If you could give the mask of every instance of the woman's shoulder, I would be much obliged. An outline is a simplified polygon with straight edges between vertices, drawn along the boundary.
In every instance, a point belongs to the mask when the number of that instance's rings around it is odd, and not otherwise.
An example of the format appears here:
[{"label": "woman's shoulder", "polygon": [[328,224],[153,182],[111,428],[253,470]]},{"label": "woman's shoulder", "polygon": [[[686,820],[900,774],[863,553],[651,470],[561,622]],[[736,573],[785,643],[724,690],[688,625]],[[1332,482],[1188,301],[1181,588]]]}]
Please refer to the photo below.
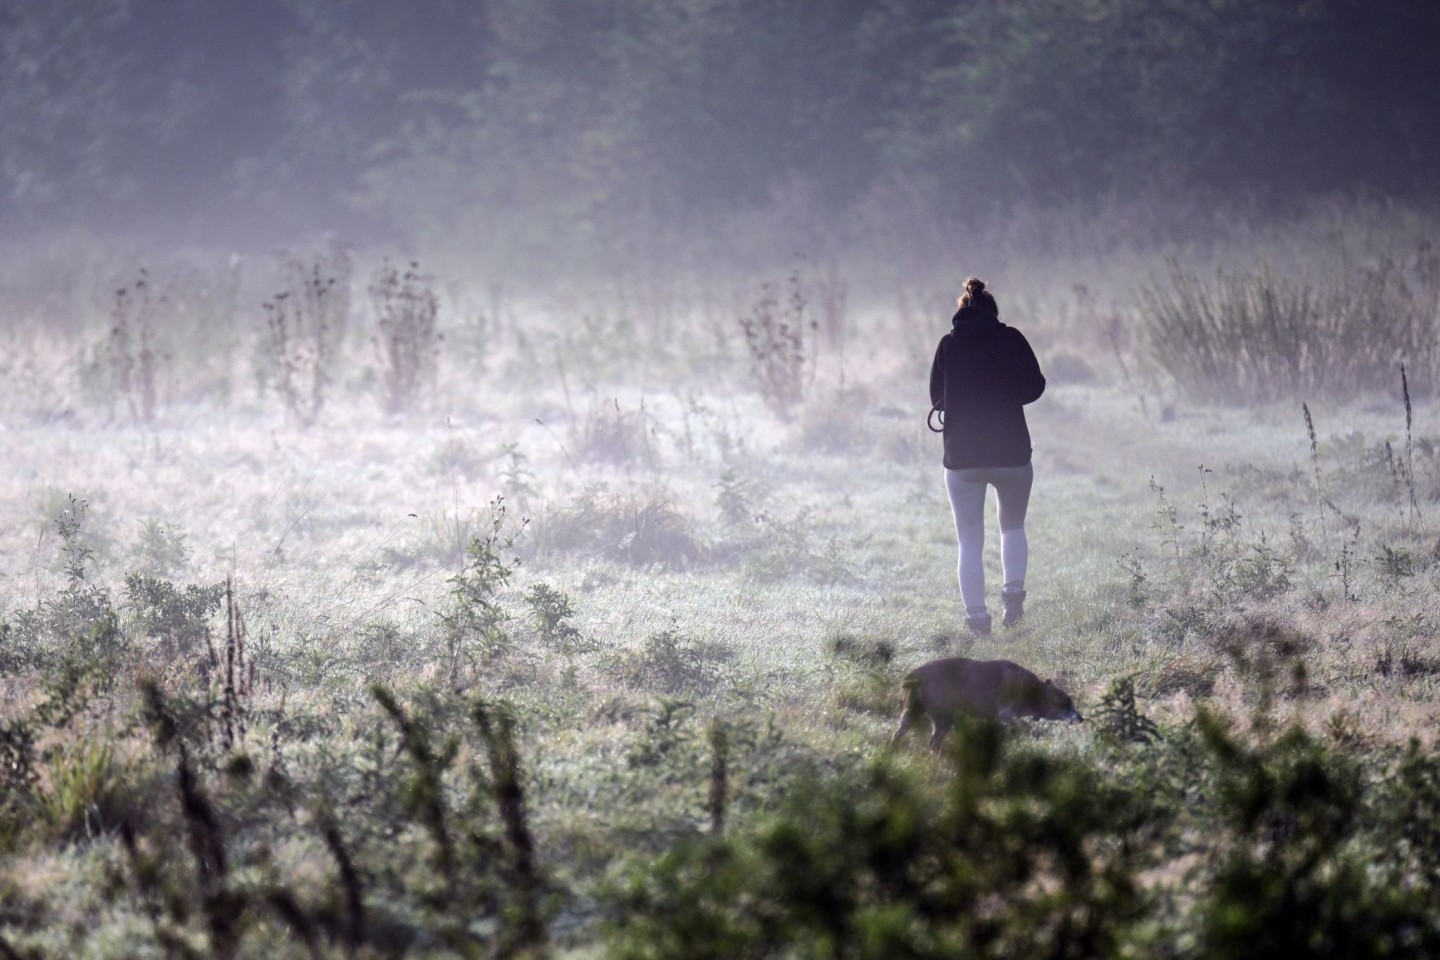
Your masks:
[{"label": "woman's shoulder", "polygon": [[1028,340],[1018,328],[1012,325],[1002,324],[1002,331],[1004,335],[1012,340],[1022,342],[1028,344]]}]

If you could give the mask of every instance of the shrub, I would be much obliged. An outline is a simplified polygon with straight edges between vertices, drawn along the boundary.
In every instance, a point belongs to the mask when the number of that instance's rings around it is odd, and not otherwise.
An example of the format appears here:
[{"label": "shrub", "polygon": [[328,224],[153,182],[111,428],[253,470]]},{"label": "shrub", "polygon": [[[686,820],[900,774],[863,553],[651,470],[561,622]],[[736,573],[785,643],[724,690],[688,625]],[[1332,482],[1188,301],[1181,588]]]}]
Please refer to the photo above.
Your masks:
[{"label": "shrub", "polygon": [[463,569],[450,580],[451,590],[448,606],[440,617],[445,636],[451,683],[457,681],[463,663],[494,656],[509,646],[511,638],[504,627],[512,617],[500,600],[501,593],[508,585],[518,562],[513,555],[513,545],[525,528],[526,520],[517,527],[510,524],[502,497],[491,502],[489,527],[486,532],[471,537],[467,551],[468,559]]},{"label": "shrub", "polygon": [[692,744],[695,739],[694,729],[686,725],[694,714],[694,704],[662,697],[654,709],[646,711],[646,723],[640,740],[632,746],[627,755],[627,764],[632,767],[655,767],[668,759],[677,751]]},{"label": "shrub", "polygon": [[1377,836],[1388,839],[1378,850],[1380,867],[1394,883],[1416,886],[1433,897],[1440,894],[1440,761],[1412,737],[1391,775],[1382,779],[1379,798],[1366,811],[1370,821],[1369,826]]},{"label": "shrub", "polygon": [[4,644],[0,648],[0,673],[30,669],[50,669],[74,659],[98,664],[103,660],[107,668],[113,669],[125,646],[110,593],[104,586],[87,580],[95,551],[86,535],[88,501],[69,495],[65,506],[53,520],[61,542],[59,559],[67,578],[66,586],[54,596],[42,599],[32,608],[19,611],[3,631]]},{"label": "shrub", "polygon": [[668,569],[686,569],[703,560],[709,552],[693,531],[691,521],[679,511],[665,491],[657,490],[645,495],[608,494],[600,487],[591,487],[569,504],[551,508],[538,518],[533,543],[538,554],[584,553],[637,567],[659,566]]},{"label": "shrub", "polygon": [[950,783],[935,789],[882,762],[858,779],[807,784],[794,789],[777,816],[727,834],[682,842],[656,862],[639,865],[612,895],[611,955],[622,958],[847,956],[857,958],[981,956],[1079,957],[1115,955],[1146,904],[1135,882],[1136,852],[1125,840],[1140,809],[1080,762],[1005,749],[998,725],[970,725],[961,730]]},{"label": "shrub", "polygon": [[[1437,763],[1416,744],[1384,769],[1365,770],[1362,756],[1296,727],[1240,737],[1225,718],[1202,709],[1193,721],[1137,750],[1103,749],[1078,756],[1030,747],[998,725],[966,723],[951,744],[948,769],[907,771],[891,756],[859,772],[793,786],[774,815],[730,822],[726,836],[691,834],[654,860],[637,862],[611,891],[610,957],[1024,957],[1167,956],[1176,958],[1278,956],[1371,958],[1432,955],[1440,941],[1433,905],[1437,881]],[[652,721],[636,758],[649,763],[693,763],[697,734],[685,727],[682,705],[669,705]]]},{"label": "shrub", "polygon": [[543,642],[552,647],[567,652],[573,651],[585,644],[579,631],[570,621],[575,614],[567,595],[543,582],[535,584],[525,596],[525,600],[530,609],[534,624]]},{"label": "shrub", "polygon": [[190,563],[190,553],[184,528],[176,524],[166,524],[158,518],[148,517],[141,521],[141,529],[130,551],[131,558],[140,566],[142,572],[155,577],[170,578],[184,571]]},{"label": "shrub", "polygon": [[189,585],[182,589],[176,587],[172,582],[142,573],[130,573],[125,578],[126,605],[132,613],[136,627],[146,636],[159,642],[161,654],[166,661],[182,658],[198,658],[203,654],[215,656],[210,644],[210,619],[219,609],[227,587],[223,582],[205,586]]},{"label": "shrub", "polygon": [[726,646],[713,642],[699,642],[685,635],[673,626],[650,634],[639,649],[622,654],[614,661],[613,669],[617,676],[631,684],[672,693],[709,691],[722,677],[721,664],[733,658],[733,654]]},{"label": "shrub", "polygon": [[1134,674],[1115,679],[1102,699],[1096,718],[1103,733],[1118,743],[1148,743],[1157,738],[1160,732],[1157,724],[1140,712],[1136,701],[1135,678]]},{"label": "shrub", "polygon": [[13,718],[0,723],[0,849],[7,847],[16,837],[25,818],[23,814],[34,801],[39,781],[37,735],[35,728],[28,718]]},{"label": "shrub", "polygon": [[1152,575],[1138,557],[1127,552],[1116,561],[1129,578],[1128,597],[1133,607],[1145,609],[1162,594],[1170,594],[1169,600],[1159,604],[1164,618],[1160,633],[1178,644],[1191,634],[1213,635],[1222,630],[1228,618],[1285,597],[1292,590],[1298,561],[1293,554],[1273,544],[1264,530],[1253,541],[1247,539],[1244,518],[1236,502],[1223,493],[1219,507],[1211,507],[1206,477],[1210,470],[1200,467],[1202,498],[1198,505],[1198,524],[1192,532],[1182,520],[1180,511],[1166,496],[1165,489],[1152,478],[1149,483],[1158,503],[1152,525],[1175,559],[1170,577]]},{"label": "shrub", "polygon": [[617,397],[607,403],[593,403],[589,413],[574,431],[575,457],[580,462],[608,463],[625,466],[635,463],[643,456],[646,462],[653,467],[654,459],[647,430],[647,415],[643,402],[637,411],[623,411]]},{"label": "shrub", "polygon": [[765,511],[755,517],[759,534],[754,541],[744,545],[744,566],[747,574],[758,581],[769,582],[782,581],[798,575],[822,584],[849,582],[856,577],[857,571],[853,563],[851,546],[835,534],[823,537],[823,543],[817,542],[823,535],[809,508],[803,508],[790,519]]},{"label": "shrub", "polygon": [[1210,752],[1217,762],[1219,815],[1236,840],[1222,848],[1210,886],[1197,906],[1200,955],[1207,957],[1298,956],[1321,958],[1368,958],[1430,955],[1440,944],[1430,896],[1379,876],[1355,846],[1363,825],[1364,781],[1354,757],[1329,748],[1297,727],[1272,740],[1248,746],[1235,739],[1217,716],[1201,711],[1198,720]]},{"label": "shrub", "polygon": [[716,491],[715,503],[725,524],[732,527],[738,527],[753,521],[754,510],[753,501],[756,496],[756,491],[753,483],[740,475],[734,467],[727,467],[721,474],[713,486]]}]

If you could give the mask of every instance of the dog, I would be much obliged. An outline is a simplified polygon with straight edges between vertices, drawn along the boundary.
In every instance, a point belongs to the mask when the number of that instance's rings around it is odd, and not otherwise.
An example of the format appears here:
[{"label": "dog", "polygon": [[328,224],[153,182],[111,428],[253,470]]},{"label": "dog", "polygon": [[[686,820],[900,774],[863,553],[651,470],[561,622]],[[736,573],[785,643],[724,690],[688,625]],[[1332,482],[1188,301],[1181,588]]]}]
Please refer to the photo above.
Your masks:
[{"label": "dog", "polygon": [[937,749],[954,724],[958,715],[1008,722],[1019,717],[1075,723],[1084,721],[1070,696],[1049,680],[1042,681],[1032,672],[1008,660],[983,661],[965,658],[945,658],[927,662],[909,672],[901,683],[905,696],[903,713],[891,742],[892,746],[917,722],[928,715],[932,723],[931,749]]}]

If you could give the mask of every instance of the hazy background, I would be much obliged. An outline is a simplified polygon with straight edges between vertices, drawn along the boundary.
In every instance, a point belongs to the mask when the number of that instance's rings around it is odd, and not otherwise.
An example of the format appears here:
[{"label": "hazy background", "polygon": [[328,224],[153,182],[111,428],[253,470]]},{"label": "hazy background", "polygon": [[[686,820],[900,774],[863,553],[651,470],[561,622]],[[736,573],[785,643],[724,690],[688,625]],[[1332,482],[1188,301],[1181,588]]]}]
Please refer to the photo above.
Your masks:
[{"label": "hazy background", "polygon": [[1440,5],[1412,0],[1290,0],[1264,3],[1184,0],[947,0],[345,0],[206,3],[183,0],[3,0],[0,20],[0,235],[14,242],[77,229],[129,242],[263,250],[328,231],[360,245],[395,245],[531,276],[557,269],[608,271],[621,262],[697,259],[772,261],[790,254],[900,256],[892,241],[923,250],[968,225],[1053,209],[1110,214],[1137,237],[1201,231],[1217,221],[1282,214],[1314,199],[1359,193],[1415,201],[1432,197],[1440,148]]},{"label": "hazy background", "polygon": [[[1247,957],[1263,941],[1279,956],[1440,955],[1440,237],[1440,3],[1435,0],[410,0],[0,0],[0,955],[23,957],[555,956],[578,960],[725,954],[740,956],[1053,956]],[[1026,412],[1035,449],[1025,621],[981,638],[966,631],[939,438],[927,430],[927,374],[967,273],[982,277],[1039,356],[1048,389]],[[1085,725],[961,736],[951,776],[918,745],[887,754],[906,670],[953,655],[1011,658],[1075,696]],[[993,521],[984,555],[992,604],[1004,575]]]}]

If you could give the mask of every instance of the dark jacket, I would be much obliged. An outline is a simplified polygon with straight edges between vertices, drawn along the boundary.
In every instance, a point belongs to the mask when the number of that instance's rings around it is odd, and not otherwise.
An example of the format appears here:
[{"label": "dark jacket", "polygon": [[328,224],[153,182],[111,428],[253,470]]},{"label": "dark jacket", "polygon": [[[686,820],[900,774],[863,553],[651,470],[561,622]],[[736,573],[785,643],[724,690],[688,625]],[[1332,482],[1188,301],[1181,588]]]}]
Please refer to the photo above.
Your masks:
[{"label": "dark jacket", "polygon": [[1031,442],[1022,406],[1040,398],[1046,384],[1033,351],[1021,332],[1000,322],[997,316],[970,305],[956,312],[952,321],[953,329],[939,341],[929,378],[932,404],[944,412],[944,467],[949,468],[1023,466],[1031,461]]}]

